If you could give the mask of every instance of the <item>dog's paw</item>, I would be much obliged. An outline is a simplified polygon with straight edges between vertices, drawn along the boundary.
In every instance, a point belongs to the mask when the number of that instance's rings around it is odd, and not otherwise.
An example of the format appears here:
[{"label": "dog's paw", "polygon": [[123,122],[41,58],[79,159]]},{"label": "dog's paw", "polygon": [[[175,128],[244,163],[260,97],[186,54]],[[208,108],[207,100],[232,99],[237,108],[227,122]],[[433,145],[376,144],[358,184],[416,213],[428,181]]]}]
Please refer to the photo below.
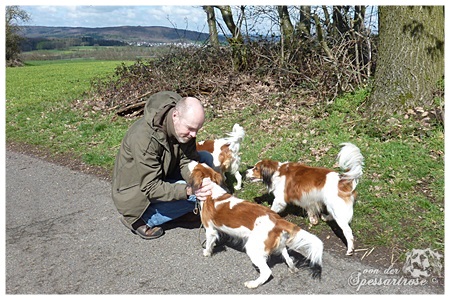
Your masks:
[{"label": "dog's paw", "polygon": [[294,267],[290,268],[289,267],[289,271],[292,273],[296,273],[300,270],[298,268]]},{"label": "dog's paw", "polygon": [[259,283],[255,280],[252,281],[248,281],[243,284],[248,288],[253,289],[258,287],[259,285]]},{"label": "dog's paw", "polygon": [[208,257],[210,257],[212,252],[206,249],[204,249],[203,252],[203,256]]},{"label": "dog's paw", "polygon": [[314,216],[310,216],[309,219],[311,225],[317,225],[319,223],[319,219],[315,214]]},{"label": "dog's paw", "polygon": [[234,189],[237,190],[241,190],[241,186],[234,186]]},{"label": "dog's paw", "polygon": [[333,217],[331,215],[321,214],[321,219],[326,222],[333,221]]}]

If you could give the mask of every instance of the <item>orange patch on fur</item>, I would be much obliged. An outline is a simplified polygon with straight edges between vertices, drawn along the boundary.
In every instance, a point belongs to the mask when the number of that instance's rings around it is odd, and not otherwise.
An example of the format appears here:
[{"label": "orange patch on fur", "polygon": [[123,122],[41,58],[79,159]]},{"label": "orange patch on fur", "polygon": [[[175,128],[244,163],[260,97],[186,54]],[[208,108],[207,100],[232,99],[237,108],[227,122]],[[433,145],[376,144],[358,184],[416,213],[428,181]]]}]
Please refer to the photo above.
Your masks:
[{"label": "orange patch on fur", "polygon": [[344,200],[347,204],[351,204],[356,197],[357,194],[355,190],[352,193],[353,185],[353,181],[349,180],[340,180],[338,184],[338,196]]},{"label": "orange patch on fur", "polygon": [[201,144],[197,143],[196,146],[197,151],[206,151],[210,153],[213,153],[214,151],[214,140],[206,140]]},{"label": "orange patch on fur", "polygon": [[302,229],[298,226],[283,219],[276,214],[275,215],[273,215],[278,217],[279,218],[275,218],[275,225],[273,229],[269,232],[268,237],[265,242],[265,251],[269,252],[270,255],[270,249],[274,249],[278,248],[282,234],[283,231],[287,233],[291,236],[295,236],[297,232],[301,230]]},{"label": "orange patch on fur", "polygon": [[229,148],[229,144],[226,144],[221,147],[221,151],[219,155],[220,168],[223,173],[231,167],[232,160],[233,158],[231,150]]},{"label": "orange patch on fur", "polygon": [[285,189],[285,200],[288,204],[294,200],[299,200],[305,193],[309,193],[313,190],[318,190],[322,189],[326,182],[326,175],[333,171],[325,168],[310,167],[299,163],[286,163],[279,168],[280,176],[285,176],[286,180]]}]

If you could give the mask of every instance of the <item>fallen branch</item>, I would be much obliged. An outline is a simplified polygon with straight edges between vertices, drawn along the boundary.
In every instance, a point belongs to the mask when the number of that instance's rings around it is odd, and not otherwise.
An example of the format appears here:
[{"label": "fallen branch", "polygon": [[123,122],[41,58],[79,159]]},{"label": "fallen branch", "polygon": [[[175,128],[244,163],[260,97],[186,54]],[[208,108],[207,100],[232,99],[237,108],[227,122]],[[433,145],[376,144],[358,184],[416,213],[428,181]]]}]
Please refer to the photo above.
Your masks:
[{"label": "fallen branch", "polygon": [[367,257],[372,253],[375,248],[374,246],[368,253],[367,250],[361,258],[361,262],[365,257]]},{"label": "fallen branch", "polygon": [[144,109],[143,108],[145,105],[147,101],[143,101],[130,105],[127,106],[118,110],[117,110],[116,114],[122,116],[132,113],[135,111],[139,111]]}]

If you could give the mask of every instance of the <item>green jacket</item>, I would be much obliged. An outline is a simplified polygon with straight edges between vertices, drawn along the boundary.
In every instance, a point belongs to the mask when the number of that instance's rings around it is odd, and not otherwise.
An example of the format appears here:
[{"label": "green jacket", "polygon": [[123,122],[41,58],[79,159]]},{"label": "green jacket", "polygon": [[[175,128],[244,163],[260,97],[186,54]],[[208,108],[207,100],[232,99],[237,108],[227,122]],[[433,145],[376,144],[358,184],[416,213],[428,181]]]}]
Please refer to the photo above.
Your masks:
[{"label": "green jacket", "polygon": [[184,144],[179,143],[174,137],[172,114],[176,102],[180,100],[181,96],[173,92],[160,92],[150,96],[147,100],[144,111],[144,117],[135,122],[129,129],[122,141],[120,148],[116,157],[112,185],[112,196],[115,206],[130,225],[139,219],[152,201],[170,201],[187,199],[186,184],[172,184],[167,182],[167,178],[173,178],[179,173],[186,182],[190,174],[187,166],[190,161],[199,159],[196,149],[196,142],[195,138]]}]

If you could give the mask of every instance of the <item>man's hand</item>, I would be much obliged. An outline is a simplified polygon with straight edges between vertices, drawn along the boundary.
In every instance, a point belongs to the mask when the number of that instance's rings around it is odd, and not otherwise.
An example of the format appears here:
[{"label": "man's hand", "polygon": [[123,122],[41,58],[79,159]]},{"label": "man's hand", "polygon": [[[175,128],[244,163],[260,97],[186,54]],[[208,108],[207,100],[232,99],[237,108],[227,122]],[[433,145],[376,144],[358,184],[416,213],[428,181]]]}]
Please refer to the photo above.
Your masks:
[{"label": "man's hand", "polygon": [[202,182],[202,186],[198,189],[194,191],[194,193],[196,197],[199,201],[204,201],[206,200],[208,196],[212,195],[212,190],[214,186],[214,183],[209,179],[211,178],[204,178]]}]

